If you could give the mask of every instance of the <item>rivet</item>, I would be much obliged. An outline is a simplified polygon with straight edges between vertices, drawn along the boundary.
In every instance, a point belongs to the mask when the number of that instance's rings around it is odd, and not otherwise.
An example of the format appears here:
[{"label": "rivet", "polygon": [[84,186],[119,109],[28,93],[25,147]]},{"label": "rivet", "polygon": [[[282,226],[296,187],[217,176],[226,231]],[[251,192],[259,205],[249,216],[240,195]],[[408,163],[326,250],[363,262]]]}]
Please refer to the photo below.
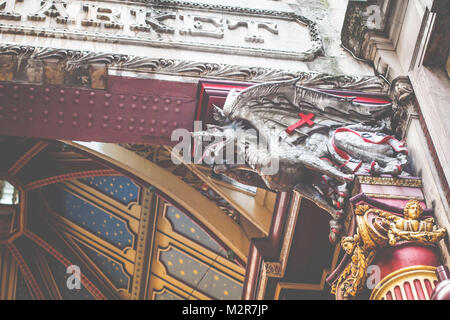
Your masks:
[{"label": "rivet", "polygon": [[109,118],[106,114],[104,117],[103,115],[103,120],[106,121],[108,121]]},{"label": "rivet", "polygon": [[45,88],[45,90],[44,91],[48,93],[50,92],[50,88]]},{"label": "rivet", "polygon": [[157,106],[153,106],[152,109],[152,110],[156,112],[158,110]]},{"label": "rivet", "polygon": [[44,98],[45,101],[49,101],[51,99],[47,96],[45,97]]},{"label": "rivet", "polygon": [[105,93],[105,97],[108,99],[111,98],[112,95],[109,93]]},{"label": "rivet", "polygon": [[178,113],[180,112],[180,108],[175,108],[175,112]]},{"label": "rivet", "polygon": [[177,122],[173,122],[173,126],[176,127],[178,126],[178,123]]},{"label": "rivet", "polygon": [[166,99],[165,102],[167,104],[171,103],[171,99]]},{"label": "rivet", "polygon": [[60,125],[61,125],[65,122],[63,120],[59,120],[58,123]]},{"label": "rivet", "polygon": [[104,105],[105,107],[109,107],[110,106],[109,102],[105,102]]},{"label": "rivet", "polygon": [[159,100],[158,96],[157,98],[156,96],[154,99],[154,103],[155,101],[157,103]]},{"label": "rivet", "polygon": [[177,104],[179,105],[183,102],[181,100],[177,100],[176,103]]},{"label": "rivet", "polygon": [[77,126],[78,125],[77,121],[73,121],[72,124],[73,126]]},{"label": "rivet", "polygon": [[78,91],[77,89],[75,92],[76,95],[79,95],[80,93],[79,89]]},{"label": "rivet", "polygon": [[91,97],[92,96],[95,96],[96,94],[96,93],[92,91],[93,92],[90,92]]},{"label": "rivet", "polygon": [[17,116],[13,116],[12,119],[15,121],[17,121],[18,117]]},{"label": "rivet", "polygon": [[122,122],[123,119],[120,115],[118,118],[117,116],[117,121],[120,122]]},{"label": "rivet", "polygon": [[18,112],[18,108],[16,107],[11,110],[14,112]]},{"label": "rivet", "polygon": [[65,92],[62,88],[60,91],[60,94],[65,94]]},{"label": "rivet", "polygon": [[165,120],[163,120],[162,123],[162,125],[167,125],[168,122]]},{"label": "rivet", "polygon": [[95,101],[91,100],[90,99],[89,104],[93,105],[95,103],[93,102]]},{"label": "rivet", "polygon": [[165,129],[162,129],[161,132],[162,133],[164,134],[166,131]]},{"label": "rivet", "polygon": [[140,108],[144,111],[148,108],[146,107],[148,106],[144,105]]},{"label": "rivet", "polygon": [[88,114],[88,118],[91,119],[93,118],[93,114]]},{"label": "rivet", "polygon": [[168,112],[170,110],[168,109],[170,108],[166,107],[165,106],[164,111]]},{"label": "rivet", "polygon": [[32,114],[33,113],[33,109],[31,108],[29,108],[28,111],[28,113]]},{"label": "rivet", "polygon": [[59,100],[62,104],[65,100],[64,98],[60,98]]},{"label": "rivet", "polygon": [[150,131],[152,133],[156,130],[154,128],[150,128],[149,132]]},{"label": "rivet", "polygon": [[140,122],[142,124],[146,123],[145,122],[145,119],[140,119],[139,123]]},{"label": "rivet", "polygon": [[137,96],[133,95],[132,98],[133,101],[136,101],[137,100]]},{"label": "rivet", "polygon": [[90,127],[92,127],[94,125],[90,122],[88,122],[87,126]]},{"label": "rivet", "polygon": [[121,100],[125,99],[125,96],[124,95],[120,95],[119,97]]},{"label": "rivet", "polygon": [[78,113],[73,113],[72,117],[74,118],[78,118],[79,114],[78,116]]},{"label": "rivet", "polygon": [[34,100],[36,98],[34,97],[36,96],[33,95],[29,96],[30,101],[31,100]]},{"label": "rivet", "polygon": [[155,118],[154,120],[153,118],[151,121],[151,124],[155,124],[156,122]]},{"label": "rivet", "polygon": [[45,124],[46,122],[47,124],[48,120],[47,118],[43,118],[42,120]]},{"label": "rivet", "polygon": [[75,99],[74,102],[76,104],[77,104],[81,101],[79,99]]},{"label": "rivet", "polygon": [[136,104],[132,104],[131,107],[132,109],[136,109]]},{"label": "rivet", "polygon": [[119,131],[120,129],[121,131],[122,127],[121,125],[117,125],[116,127]]},{"label": "rivet", "polygon": [[134,123],[135,121],[135,119],[134,118],[130,118],[129,121],[129,123]]},{"label": "rivet", "polygon": [[13,90],[18,90],[19,88],[16,84],[14,87],[13,85]]},{"label": "rivet", "polygon": [[123,109],[124,108],[124,104],[122,103],[120,103],[119,106],[119,108]]},{"label": "rivet", "polygon": [[146,102],[148,101],[148,97],[143,97],[143,101]]},{"label": "rivet", "polygon": [[144,131],[144,127],[139,127],[139,131],[142,132]]},{"label": "rivet", "polygon": [[132,127],[131,125],[128,129],[130,130],[128,131],[133,131],[134,129],[133,125]]},{"label": "rivet", "polygon": [[109,126],[105,123],[103,123],[102,126],[103,129],[107,128]]},{"label": "rivet", "polygon": [[43,113],[44,115],[48,115],[49,111],[48,110],[44,110]]},{"label": "rivet", "polygon": [[29,121],[33,121],[33,117],[28,117],[28,119]]}]

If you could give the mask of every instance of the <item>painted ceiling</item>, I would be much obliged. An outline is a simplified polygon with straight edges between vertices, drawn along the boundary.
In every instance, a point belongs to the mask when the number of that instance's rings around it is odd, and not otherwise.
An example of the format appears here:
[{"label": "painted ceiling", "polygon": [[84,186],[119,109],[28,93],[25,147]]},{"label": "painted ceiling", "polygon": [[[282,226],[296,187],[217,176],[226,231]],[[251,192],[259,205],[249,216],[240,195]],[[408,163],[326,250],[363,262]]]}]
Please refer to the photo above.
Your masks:
[{"label": "painted ceiling", "polygon": [[[118,172],[75,152],[63,144],[22,138],[3,137],[0,141],[1,150],[8,150],[0,159],[0,180],[10,183],[19,190],[20,200],[18,204],[3,204],[0,216],[0,227],[6,230],[0,241],[0,255],[1,299],[151,299],[162,300],[185,299],[241,299],[245,272],[245,266],[223,242],[208,230],[188,212],[161,196],[150,186],[144,186]],[[72,265],[80,270],[81,286],[78,290],[67,284],[73,280]]]}]

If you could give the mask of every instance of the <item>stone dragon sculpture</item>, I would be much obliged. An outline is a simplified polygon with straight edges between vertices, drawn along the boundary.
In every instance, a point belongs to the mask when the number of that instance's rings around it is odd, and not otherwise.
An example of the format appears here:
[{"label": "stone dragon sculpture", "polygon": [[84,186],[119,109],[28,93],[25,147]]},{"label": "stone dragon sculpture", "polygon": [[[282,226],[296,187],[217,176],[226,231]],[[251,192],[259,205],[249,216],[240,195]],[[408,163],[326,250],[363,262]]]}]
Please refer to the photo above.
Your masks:
[{"label": "stone dragon sculpture", "polygon": [[[233,90],[229,93],[223,109],[215,108],[215,125],[208,125],[206,130],[193,133],[195,140],[205,147],[201,160],[208,157],[215,173],[221,173],[244,184],[267,188],[274,191],[290,191],[295,189],[332,215],[330,241],[335,242],[341,230],[343,208],[348,195],[349,183],[353,181],[355,173],[362,172],[374,174],[384,174],[399,175],[407,163],[407,151],[403,141],[399,141],[391,136],[390,123],[392,104],[364,104],[355,101],[355,97],[344,97],[309,88],[299,85],[298,80],[292,80],[264,83],[250,87],[239,93]],[[234,153],[236,159],[243,161],[223,161],[223,154],[225,149]],[[206,145],[205,141],[215,141]]]}]

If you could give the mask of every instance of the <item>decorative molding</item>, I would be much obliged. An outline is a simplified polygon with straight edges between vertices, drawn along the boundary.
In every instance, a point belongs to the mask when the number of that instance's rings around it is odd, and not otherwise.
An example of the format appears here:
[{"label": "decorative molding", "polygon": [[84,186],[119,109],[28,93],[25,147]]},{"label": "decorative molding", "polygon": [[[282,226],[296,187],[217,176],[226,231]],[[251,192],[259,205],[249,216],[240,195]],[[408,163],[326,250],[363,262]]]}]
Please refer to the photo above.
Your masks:
[{"label": "decorative molding", "polygon": [[0,246],[0,258],[1,256],[0,265],[0,300],[12,300],[16,299],[17,295],[18,281],[19,269],[17,261],[14,258],[12,254],[8,250],[7,246]]},{"label": "decorative molding", "polygon": [[90,177],[103,176],[117,176],[121,175],[116,171],[111,169],[106,169],[102,170],[93,170],[77,172],[70,173],[58,175],[31,182],[25,185],[24,188],[27,191],[43,187],[48,185],[66,181],[70,180],[79,179]]},{"label": "decorative molding", "polygon": [[[314,72],[294,71],[257,67],[252,67],[204,62],[197,62],[185,60],[147,57],[109,53],[97,53],[85,51],[49,48],[34,46],[10,44],[0,44],[0,55],[10,55],[21,61],[29,59],[38,60],[55,59],[62,62],[65,70],[70,71],[76,69],[84,68],[89,65],[98,64],[104,64],[108,68],[126,71],[145,72],[182,76],[189,76],[220,79],[231,79],[258,82],[286,80],[298,78],[301,85],[311,87],[327,89],[334,89],[355,90],[359,91],[387,93],[388,89],[385,83],[381,78],[373,76],[356,76],[323,74]],[[78,85],[84,85],[79,81]]]},{"label": "decorative molding", "polygon": [[263,264],[264,268],[264,272],[267,277],[271,277],[282,278],[284,274],[282,266],[283,265],[279,262],[264,262]]},{"label": "decorative molding", "polygon": [[[28,238],[33,241],[42,248],[50,254],[66,267],[67,267],[73,264],[67,259],[59,252],[46,242],[34,233],[30,231],[26,231],[25,233]],[[83,284],[90,293],[98,300],[108,300],[96,287],[88,278],[81,273],[81,280]]]},{"label": "decorative molding", "polygon": [[363,291],[366,280],[368,276],[367,271],[377,254],[383,249],[389,247],[395,247],[405,243],[409,243],[415,245],[433,246],[437,245],[440,240],[444,238],[447,232],[445,228],[437,228],[433,218],[423,216],[423,209],[418,200],[411,200],[404,206],[403,217],[397,215],[377,208],[372,208],[368,205],[359,204],[354,210],[357,225],[356,234],[343,238],[341,242],[341,247],[351,258],[343,271],[340,274],[339,278],[333,283],[331,293],[335,295],[337,300],[347,300],[357,298]]},{"label": "decorative molding", "polygon": [[39,251],[35,251],[32,255],[35,262],[39,271],[40,276],[44,283],[46,289],[49,295],[51,300],[63,300],[59,289],[51,270],[47,260]]},{"label": "decorative molding", "polygon": [[423,187],[421,178],[401,177],[382,177],[370,176],[366,176],[358,175],[357,180],[360,184],[383,185],[391,186],[414,187],[419,188]]},{"label": "decorative molding", "polygon": [[375,198],[384,199],[391,199],[410,200],[415,200],[422,201],[426,200],[422,197],[412,196],[399,195],[391,194],[368,193],[365,193],[367,196]]},{"label": "decorative molding", "polygon": [[8,170],[8,174],[12,176],[16,175],[20,170],[22,168],[35,156],[40,152],[47,147],[48,143],[41,141],[39,141],[32,147],[14,163],[12,167]]},{"label": "decorative molding", "polygon": [[7,244],[7,247],[15,259],[30,290],[35,299],[44,301],[45,297],[34,276],[31,270],[18,249],[14,244]]},{"label": "decorative molding", "polygon": [[[121,7],[129,7],[128,14],[120,14],[117,2],[108,1],[99,1],[95,4],[88,2],[74,1],[55,4],[51,7],[47,1],[43,1],[35,14],[29,12],[30,8],[26,7],[27,11],[15,9],[20,12],[17,19],[10,19],[9,24],[0,24],[0,28],[3,33],[8,33],[82,40],[84,41],[107,42],[143,45],[152,47],[184,49],[188,48],[202,52],[208,51],[215,52],[231,52],[248,56],[259,56],[304,61],[311,61],[316,57],[323,54],[323,45],[318,26],[315,22],[303,16],[291,11],[282,11],[246,8],[233,6],[217,5],[180,1],[139,1],[125,2]],[[303,52],[279,50],[280,44],[274,43],[272,49],[243,45],[223,44],[224,31],[231,31],[242,26],[247,26],[249,32],[245,39],[246,43],[259,43],[265,40],[257,33],[260,27],[274,34],[278,34],[277,24],[273,23],[274,18],[281,22],[293,22],[306,29],[309,36],[310,48]],[[165,39],[161,34],[210,37],[221,39],[218,43],[180,40],[176,38]],[[85,19],[80,19],[79,15],[71,16],[66,9],[67,5],[76,5],[88,14]],[[175,19],[183,23],[183,27],[179,28],[170,26],[163,23],[167,19]],[[56,18],[56,23],[52,26],[39,26],[39,22],[44,22],[48,18]],[[206,11],[210,14],[217,13],[215,17],[196,15],[191,11]],[[254,21],[253,16],[259,20],[263,17],[273,21],[269,22]],[[69,25],[76,25],[82,30],[70,28]],[[92,26],[97,27],[94,31],[88,29]],[[21,20],[26,14],[27,18],[20,24]],[[227,18],[224,14],[233,15]],[[138,32],[148,32],[142,35]],[[37,10],[32,6],[30,10]],[[102,12],[97,15],[93,12]],[[21,9],[25,8],[22,4]]]}]

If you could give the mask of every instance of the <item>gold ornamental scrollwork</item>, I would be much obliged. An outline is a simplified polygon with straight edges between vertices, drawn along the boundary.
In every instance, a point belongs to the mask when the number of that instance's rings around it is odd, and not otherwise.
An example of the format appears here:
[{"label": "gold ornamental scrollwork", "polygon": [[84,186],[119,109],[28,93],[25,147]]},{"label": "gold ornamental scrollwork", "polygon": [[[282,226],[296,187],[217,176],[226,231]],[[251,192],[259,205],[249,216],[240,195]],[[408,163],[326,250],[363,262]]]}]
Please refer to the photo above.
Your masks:
[{"label": "gold ornamental scrollwork", "polygon": [[404,208],[403,217],[381,210],[369,207],[368,205],[358,205],[354,210],[356,219],[357,227],[355,235],[341,239],[341,247],[351,258],[349,262],[338,278],[332,286],[332,293],[339,299],[347,300],[355,298],[362,290],[367,278],[367,269],[379,249],[388,246],[394,246],[401,242],[407,242],[425,245],[434,245],[438,242],[445,236],[447,232],[445,228],[439,228],[435,225],[433,217],[423,218],[423,209],[418,200],[410,200]]}]

